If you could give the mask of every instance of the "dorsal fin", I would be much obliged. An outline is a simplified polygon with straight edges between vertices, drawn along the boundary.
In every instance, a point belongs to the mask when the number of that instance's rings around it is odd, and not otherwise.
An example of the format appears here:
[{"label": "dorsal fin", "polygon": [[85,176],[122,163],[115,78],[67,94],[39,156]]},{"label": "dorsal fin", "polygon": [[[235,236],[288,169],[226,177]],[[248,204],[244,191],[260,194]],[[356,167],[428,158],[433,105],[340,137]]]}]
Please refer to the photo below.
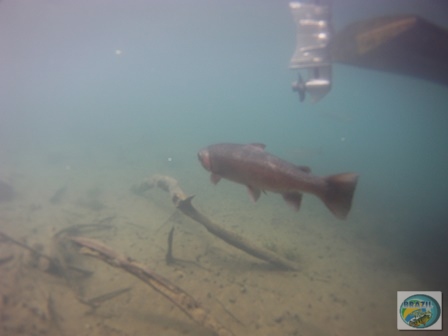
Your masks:
[{"label": "dorsal fin", "polygon": [[307,166],[300,166],[296,165],[297,168],[302,171],[306,173],[311,173],[311,168]]},{"label": "dorsal fin", "polygon": [[259,143],[251,143],[250,145],[264,150],[266,146],[265,144]]}]

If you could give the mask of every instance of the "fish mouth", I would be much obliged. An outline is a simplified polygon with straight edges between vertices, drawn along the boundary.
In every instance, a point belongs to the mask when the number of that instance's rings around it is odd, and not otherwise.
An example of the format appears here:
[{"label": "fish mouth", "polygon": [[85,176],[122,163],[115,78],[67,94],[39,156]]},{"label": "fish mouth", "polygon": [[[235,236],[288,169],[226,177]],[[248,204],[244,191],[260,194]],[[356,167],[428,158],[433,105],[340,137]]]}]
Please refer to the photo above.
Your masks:
[{"label": "fish mouth", "polygon": [[198,158],[202,165],[207,171],[211,171],[211,163],[209,151],[205,149],[198,151]]}]

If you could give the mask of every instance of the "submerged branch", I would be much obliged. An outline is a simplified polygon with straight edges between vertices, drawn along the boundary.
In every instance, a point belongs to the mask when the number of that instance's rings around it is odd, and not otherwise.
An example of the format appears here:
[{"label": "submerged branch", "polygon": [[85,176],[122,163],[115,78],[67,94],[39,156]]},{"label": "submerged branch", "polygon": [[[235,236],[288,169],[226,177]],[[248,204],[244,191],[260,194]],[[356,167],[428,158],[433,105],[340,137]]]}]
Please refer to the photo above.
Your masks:
[{"label": "submerged branch", "polygon": [[180,187],[177,181],[172,177],[160,175],[155,175],[142,183],[138,186],[131,188],[136,194],[141,194],[150,189],[157,187],[169,193],[172,201],[177,208],[184,214],[204,226],[209,232],[231,245],[251,255],[252,256],[270,263],[278,267],[289,270],[298,270],[298,265],[277,255],[269,250],[260,247],[234,232],[227,230],[220,225],[215,223],[210,219],[201,213],[193,206],[191,202],[194,196],[187,196]]},{"label": "submerged branch", "polygon": [[66,238],[81,247],[80,252],[90,256],[101,260],[114,267],[122,269],[135,276],[150,286],[183,311],[187,316],[200,325],[212,331],[219,336],[230,336],[234,334],[219,323],[190,295],[183,290],[172,283],[167,279],[159,275],[147,267],[130,258],[123,255],[100,242],[94,239],[83,237],[73,237],[67,236]]}]

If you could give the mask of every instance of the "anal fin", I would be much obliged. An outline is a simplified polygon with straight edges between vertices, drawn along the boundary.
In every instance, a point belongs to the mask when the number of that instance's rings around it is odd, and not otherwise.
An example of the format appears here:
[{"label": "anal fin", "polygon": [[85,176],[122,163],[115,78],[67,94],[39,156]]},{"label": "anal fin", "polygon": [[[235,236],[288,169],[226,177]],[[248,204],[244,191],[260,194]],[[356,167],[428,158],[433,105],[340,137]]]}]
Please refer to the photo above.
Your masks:
[{"label": "anal fin", "polygon": [[215,185],[220,181],[221,177],[218,175],[212,173],[210,177],[211,182]]}]

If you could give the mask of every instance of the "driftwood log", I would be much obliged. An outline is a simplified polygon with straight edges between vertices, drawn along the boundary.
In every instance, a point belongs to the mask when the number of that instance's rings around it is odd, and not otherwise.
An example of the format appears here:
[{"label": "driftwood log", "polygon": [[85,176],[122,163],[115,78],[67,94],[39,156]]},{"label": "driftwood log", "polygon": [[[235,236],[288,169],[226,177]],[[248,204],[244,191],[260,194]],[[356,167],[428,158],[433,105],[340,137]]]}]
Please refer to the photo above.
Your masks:
[{"label": "driftwood log", "polygon": [[177,181],[172,177],[160,175],[155,175],[146,180],[139,185],[132,188],[134,192],[141,195],[148,190],[157,187],[169,193],[171,200],[176,207],[185,215],[204,226],[209,232],[231,245],[247,253],[252,256],[272,264],[278,267],[289,270],[299,270],[298,265],[288,260],[277,255],[269,250],[257,246],[245,238],[234,232],[224,229],[222,226],[215,223],[210,219],[201,213],[193,206],[191,202],[194,196],[187,196],[180,187]]},{"label": "driftwood log", "polygon": [[103,261],[114,267],[120,268],[135,276],[150,286],[170,301],[184,312],[187,316],[200,325],[220,336],[230,336],[234,334],[219,323],[190,295],[180,288],[171,283],[170,281],[154,272],[144,265],[139,263],[132,259],[123,255],[107,246],[99,241],[92,238],[67,236],[65,238],[71,241],[81,247],[80,252],[87,255],[94,257]]}]

